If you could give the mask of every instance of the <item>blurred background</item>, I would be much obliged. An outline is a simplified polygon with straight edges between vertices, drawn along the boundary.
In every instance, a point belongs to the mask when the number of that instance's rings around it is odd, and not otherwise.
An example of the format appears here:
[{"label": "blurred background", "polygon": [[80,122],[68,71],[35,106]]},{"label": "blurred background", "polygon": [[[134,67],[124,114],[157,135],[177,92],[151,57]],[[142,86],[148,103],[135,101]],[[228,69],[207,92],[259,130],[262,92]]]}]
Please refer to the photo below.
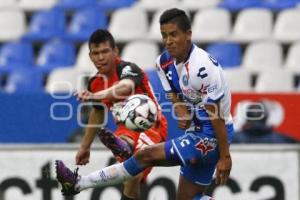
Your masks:
[{"label": "blurred background", "polygon": [[[72,95],[74,91],[85,88],[89,78],[95,74],[95,70],[89,59],[87,41],[90,34],[97,28],[108,29],[115,37],[122,59],[135,62],[146,71],[169,122],[169,140],[182,134],[171,115],[170,106],[163,104],[167,99],[155,71],[154,65],[156,58],[163,49],[158,20],[161,13],[167,8],[177,7],[186,10],[192,20],[193,42],[207,51],[221,63],[232,91],[232,111],[236,133],[232,147],[237,164],[243,162],[242,167],[233,170],[233,179],[228,190],[222,188],[218,190],[222,200],[233,199],[245,200],[272,199],[276,200],[299,199],[299,158],[300,122],[298,116],[300,112],[300,30],[300,0],[42,0],[0,0],[0,139],[1,147],[0,156],[7,160],[10,151],[15,151],[22,158],[24,153],[33,160],[38,158],[31,154],[29,149],[48,151],[53,151],[54,147],[73,158],[84,130],[79,124],[86,122],[90,106],[81,106]],[[5,195],[5,184],[8,176],[1,172],[1,168],[9,171],[8,165],[0,163],[0,200],[24,198],[14,196],[10,193]],[[279,168],[272,173],[268,171],[263,174],[258,173],[259,169],[269,168],[275,165]],[[114,129],[113,120],[109,114],[107,128]],[[35,197],[29,195],[27,199],[51,199],[51,196]],[[68,149],[69,142],[75,142],[75,148]],[[286,170],[289,165],[290,173],[276,176]],[[18,157],[14,160],[10,158],[13,167]],[[293,182],[293,188],[286,187]],[[250,179],[241,178],[245,174]],[[264,184],[268,186],[260,190]],[[257,161],[249,162],[252,158]],[[63,145],[66,149],[61,150]]]}]

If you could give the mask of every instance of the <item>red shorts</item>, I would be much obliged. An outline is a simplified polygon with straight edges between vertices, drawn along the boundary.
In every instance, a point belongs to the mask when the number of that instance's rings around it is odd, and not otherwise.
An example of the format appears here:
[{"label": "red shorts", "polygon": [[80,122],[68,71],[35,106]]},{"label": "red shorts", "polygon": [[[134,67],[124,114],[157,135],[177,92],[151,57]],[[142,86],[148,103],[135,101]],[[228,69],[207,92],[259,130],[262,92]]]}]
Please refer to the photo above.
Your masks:
[{"label": "red shorts", "polygon": [[[158,123],[148,130],[143,132],[137,132],[126,128],[124,124],[118,124],[118,129],[113,133],[118,136],[126,136],[130,138],[134,141],[134,152],[138,151],[138,150],[143,148],[146,146],[154,144],[165,141],[167,136],[167,131],[168,127],[167,126],[167,122],[166,118],[162,115]],[[145,181],[152,168],[152,167],[144,170],[144,181]]]}]

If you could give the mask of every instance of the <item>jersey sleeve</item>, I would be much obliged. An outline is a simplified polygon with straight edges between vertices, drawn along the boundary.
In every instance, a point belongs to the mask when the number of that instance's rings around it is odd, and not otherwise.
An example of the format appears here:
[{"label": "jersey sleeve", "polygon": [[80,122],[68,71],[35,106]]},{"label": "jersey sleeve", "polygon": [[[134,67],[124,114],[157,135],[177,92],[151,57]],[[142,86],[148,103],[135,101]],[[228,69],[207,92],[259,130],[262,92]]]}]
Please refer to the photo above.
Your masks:
[{"label": "jersey sleeve", "polygon": [[206,101],[209,102],[215,102],[221,99],[224,95],[223,80],[222,82],[221,70],[219,65],[217,61],[212,58],[207,54],[204,58],[202,57],[200,62],[198,63],[202,63],[196,66],[199,66],[195,68],[191,75],[192,75],[193,78],[192,81],[193,88],[204,93],[206,93],[207,98]]},{"label": "jersey sleeve", "polygon": [[143,76],[144,76],[142,71],[138,66],[133,63],[125,62],[123,62],[118,69],[118,73],[119,73],[120,80],[124,79],[128,79],[132,80],[135,84],[137,86],[142,84]]},{"label": "jersey sleeve", "polygon": [[214,70],[213,75],[211,78],[209,86],[207,88],[207,93],[208,97],[207,101],[210,102],[214,102],[218,101],[224,96],[224,92],[221,78],[219,70]]},{"label": "jersey sleeve", "polygon": [[168,80],[165,73],[160,64],[160,56],[159,56],[156,61],[156,71],[161,82],[164,90],[167,92],[171,92],[172,90],[172,89]]}]

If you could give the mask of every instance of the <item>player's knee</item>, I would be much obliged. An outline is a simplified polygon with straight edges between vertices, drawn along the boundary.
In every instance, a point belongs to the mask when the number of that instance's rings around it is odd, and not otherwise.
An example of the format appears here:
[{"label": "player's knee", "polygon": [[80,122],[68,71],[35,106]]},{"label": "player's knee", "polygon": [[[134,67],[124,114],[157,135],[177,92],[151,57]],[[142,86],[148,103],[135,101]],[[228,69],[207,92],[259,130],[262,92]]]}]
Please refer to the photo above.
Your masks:
[{"label": "player's knee", "polygon": [[152,150],[152,147],[150,146],[148,146],[140,150],[136,153],[136,157],[139,162],[140,163],[145,166],[150,166],[154,163],[155,159],[155,156]]}]

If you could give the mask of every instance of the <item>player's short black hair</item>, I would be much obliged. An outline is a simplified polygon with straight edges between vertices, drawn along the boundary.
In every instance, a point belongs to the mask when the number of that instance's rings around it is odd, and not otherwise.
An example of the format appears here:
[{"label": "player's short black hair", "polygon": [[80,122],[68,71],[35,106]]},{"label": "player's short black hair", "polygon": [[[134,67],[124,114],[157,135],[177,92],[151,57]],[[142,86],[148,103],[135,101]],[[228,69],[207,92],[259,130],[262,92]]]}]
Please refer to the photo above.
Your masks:
[{"label": "player's short black hair", "polygon": [[94,31],[91,35],[88,42],[89,48],[91,44],[97,44],[102,43],[108,41],[111,47],[114,48],[115,48],[116,44],[115,45],[115,41],[112,35],[109,31],[102,29],[98,29]]},{"label": "player's short black hair", "polygon": [[191,24],[190,20],[185,11],[177,8],[171,8],[173,9],[169,9],[163,12],[159,19],[160,25],[162,25],[168,23],[173,23],[177,24],[178,27],[182,30],[186,32],[186,31],[191,30]]}]

